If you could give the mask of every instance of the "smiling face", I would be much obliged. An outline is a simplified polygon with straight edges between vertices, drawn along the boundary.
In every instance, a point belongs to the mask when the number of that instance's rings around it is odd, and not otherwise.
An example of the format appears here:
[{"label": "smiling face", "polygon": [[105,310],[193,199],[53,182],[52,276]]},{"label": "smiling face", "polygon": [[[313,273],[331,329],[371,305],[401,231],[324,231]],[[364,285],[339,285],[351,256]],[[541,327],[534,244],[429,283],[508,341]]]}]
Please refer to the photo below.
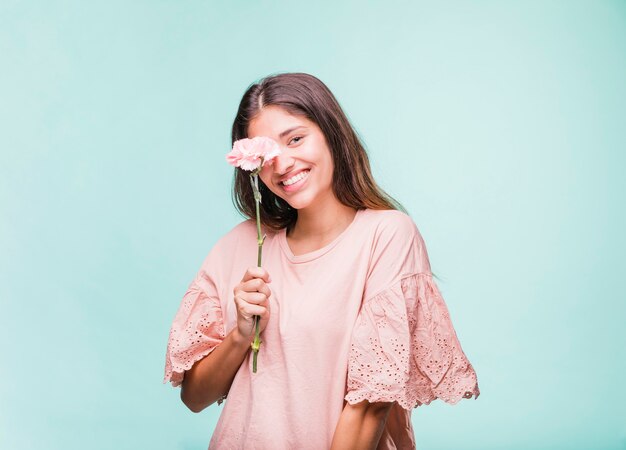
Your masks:
[{"label": "smiling face", "polygon": [[250,123],[248,129],[248,139],[263,135],[272,138],[280,145],[282,153],[273,160],[273,164],[264,166],[259,175],[264,184],[276,195],[283,199],[292,207],[299,210],[321,208],[328,202],[338,202],[332,190],[333,160],[324,136],[318,125],[304,117],[289,114],[285,109],[275,106],[265,106]]}]

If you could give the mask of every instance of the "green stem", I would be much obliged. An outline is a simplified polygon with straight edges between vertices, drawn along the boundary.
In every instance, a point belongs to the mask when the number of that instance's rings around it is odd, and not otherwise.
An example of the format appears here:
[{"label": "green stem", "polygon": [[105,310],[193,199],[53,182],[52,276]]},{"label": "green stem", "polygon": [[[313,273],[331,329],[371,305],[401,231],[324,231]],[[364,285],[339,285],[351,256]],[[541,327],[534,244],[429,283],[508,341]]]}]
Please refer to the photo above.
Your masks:
[{"label": "green stem", "polygon": [[[250,175],[254,192],[256,212],[257,235],[258,251],[257,266],[261,268],[262,252],[262,247],[264,240],[261,236],[260,205],[260,192],[259,192],[256,184],[258,173],[260,169],[257,169]],[[255,332],[255,337],[251,345],[253,352],[253,373],[256,373],[258,352],[261,344],[259,326],[260,316],[256,315],[254,316]]]}]

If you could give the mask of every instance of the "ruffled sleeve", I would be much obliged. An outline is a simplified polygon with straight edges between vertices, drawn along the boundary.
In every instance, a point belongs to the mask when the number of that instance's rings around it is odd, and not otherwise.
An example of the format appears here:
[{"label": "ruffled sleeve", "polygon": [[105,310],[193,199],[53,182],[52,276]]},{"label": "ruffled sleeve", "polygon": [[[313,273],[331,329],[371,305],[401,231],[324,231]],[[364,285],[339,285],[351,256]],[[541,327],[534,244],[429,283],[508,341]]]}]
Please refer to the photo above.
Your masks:
[{"label": "ruffled sleeve", "polygon": [[[189,286],[176,313],[170,330],[166,354],[164,383],[170,380],[173,387],[181,386],[185,371],[190,369],[195,363],[213,351],[225,338],[224,325],[220,302],[215,284],[210,276],[204,270],[200,270]],[[226,396],[217,401],[219,405]]]},{"label": "ruffled sleeve", "polygon": [[349,360],[346,400],[352,404],[365,400],[372,402],[398,402],[404,409],[411,409],[439,398],[450,404],[455,404],[462,398],[477,398],[480,393],[475,372],[462,349],[450,319],[448,310],[431,274],[420,273],[403,278],[388,289],[363,303],[353,332]]},{"label": "ruffled sleeve", "polygon": [[366,292],[352,332],[348,364],[346,399],[351,405],[364,400],[371,402],[396,402],[407,410],[429,403],[437,398],[454,405],[462,398],[477,398],[480,393],[474,368],[463,351],[453,326],[448,309],[431,272],[425,245],[416,227],[405,224],[393,232],[383,231],[378,239],[379,247],[374,253],[371,281],[375,280],[366,287]]}]

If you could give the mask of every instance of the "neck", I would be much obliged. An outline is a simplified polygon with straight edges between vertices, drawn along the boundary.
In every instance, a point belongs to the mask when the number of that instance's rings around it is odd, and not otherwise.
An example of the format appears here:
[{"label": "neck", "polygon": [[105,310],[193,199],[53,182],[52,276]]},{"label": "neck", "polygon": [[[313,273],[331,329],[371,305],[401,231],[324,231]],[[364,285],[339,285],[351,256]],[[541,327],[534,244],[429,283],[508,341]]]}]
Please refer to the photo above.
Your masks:
[{"label": "neck", "polygon": [[346,228],[353,220],[356,213],[356,209],[342,204],[337,201],[326,203],[323,207],[315,208],[307,208],[298,210],[298,216],[296,224],[289,234],[290,238],[298,240],[304,239],[323,240],[334,236]]}]

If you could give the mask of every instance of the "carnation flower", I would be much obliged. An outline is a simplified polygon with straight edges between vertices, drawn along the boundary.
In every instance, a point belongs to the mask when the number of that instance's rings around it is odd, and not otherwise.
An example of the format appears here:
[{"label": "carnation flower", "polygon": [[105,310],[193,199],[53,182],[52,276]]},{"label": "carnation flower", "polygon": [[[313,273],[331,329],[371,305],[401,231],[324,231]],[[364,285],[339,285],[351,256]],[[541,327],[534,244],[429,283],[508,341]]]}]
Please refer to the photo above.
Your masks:
[{"label": "carnation flower", "polygon": [[246,138],[235,141],[232,150],[226,156],[227,161],[232,165],[239,167],[247,171],[252,171],[267,164],[270,165],[273,163],[273,159],[281,153],[279,145],[270,137],[259,136],[251,139]]}]

